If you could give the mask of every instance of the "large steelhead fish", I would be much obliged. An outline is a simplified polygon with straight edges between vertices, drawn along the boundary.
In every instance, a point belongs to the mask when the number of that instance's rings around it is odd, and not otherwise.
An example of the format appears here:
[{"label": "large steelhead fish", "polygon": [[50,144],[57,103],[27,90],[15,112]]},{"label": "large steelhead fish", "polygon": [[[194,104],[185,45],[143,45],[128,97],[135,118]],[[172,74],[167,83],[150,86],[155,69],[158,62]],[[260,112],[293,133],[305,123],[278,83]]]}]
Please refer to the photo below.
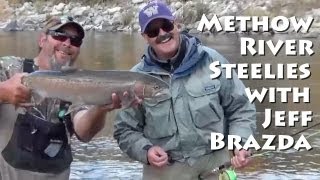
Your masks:
[{"label": "large steelhead fish", "polygon": [[[111,95],[116,92],[122,101],[122,105],[127,106],[136,98],[154,101],[160,100],[167,97],[169,93],[169,85],[161,79],[146,74],[128,71],[113,71],[105,70],[98,71],[84,70],[70,70],[68,71],[37,71],[27,75],[22,78],[22,84],[31,89],[33,97],[39,102],[39,99],[50,98],[57,98],[62,100],[71,102],[74,104],[97,105],[104,105],[112,103]],[[129,92],[129,96],[123,97],[125,91]]]}]

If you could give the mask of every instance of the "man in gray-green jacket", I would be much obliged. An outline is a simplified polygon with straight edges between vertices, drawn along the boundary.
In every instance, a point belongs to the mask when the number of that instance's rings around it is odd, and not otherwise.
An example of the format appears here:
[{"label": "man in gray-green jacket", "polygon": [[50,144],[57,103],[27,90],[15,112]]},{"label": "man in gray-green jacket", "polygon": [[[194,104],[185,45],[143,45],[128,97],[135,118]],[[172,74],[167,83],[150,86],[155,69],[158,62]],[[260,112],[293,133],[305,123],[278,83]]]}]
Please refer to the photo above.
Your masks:
[{"label": "man in gray-green jacket", "polygon": [[[157,2],[147,4],[140,12],[139,19],[142,35],[149,45],[140,63],[131,70],[150,74],[158,77],[170,83],[170,96],[157,102],[153,102],[146,100],[138,107],[121,110],[116,118],[114,136],[122,150],[131,158],[144,163],[143,179],[161,179],[165,180],[174,179],[188,180],[197,179],[214,168],[230,160],[229,152],[226,148],[216,151],[211,150],[210,145],[212,132],[228,135],[236,135],[241,136],[243,143],[253,133],[256,127],[255,107],[249,101],[245,93],[243,84],[237,77],[235,73],[232,79],[226,79],[224,69],[221,76],[216,79],[209,79],[212,72],[208,66],[213,62],[228,63],[226,59],[213,49],[203,46],[197,38],[185,34],[179,33],[172,14],[165,4]],[[231,162],[234,167],[242,167],[248,164],[250,152],[245,150],[235,150]],[[215,179],[217,175],[213,174],[206,179]]]}]

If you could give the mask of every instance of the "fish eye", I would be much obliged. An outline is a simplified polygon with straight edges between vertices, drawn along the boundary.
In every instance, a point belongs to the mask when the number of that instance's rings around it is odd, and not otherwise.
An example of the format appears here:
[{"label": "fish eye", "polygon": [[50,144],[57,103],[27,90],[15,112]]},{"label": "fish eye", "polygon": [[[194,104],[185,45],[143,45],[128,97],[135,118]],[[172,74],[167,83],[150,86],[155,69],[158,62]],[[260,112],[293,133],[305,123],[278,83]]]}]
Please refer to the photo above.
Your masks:
[{"label": "fish eye", "polygon": [[155,86],[153,88],[157,90],[158,89],[159,89],[161,88],[157,85],[153,85]]}]

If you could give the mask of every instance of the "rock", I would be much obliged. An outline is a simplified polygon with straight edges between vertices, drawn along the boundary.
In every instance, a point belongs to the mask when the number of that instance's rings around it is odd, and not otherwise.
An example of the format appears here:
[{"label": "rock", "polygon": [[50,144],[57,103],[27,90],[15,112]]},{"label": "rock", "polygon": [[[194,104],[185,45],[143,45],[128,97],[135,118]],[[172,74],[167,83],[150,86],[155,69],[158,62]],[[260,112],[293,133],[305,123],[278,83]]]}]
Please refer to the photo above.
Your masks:
[{"label": "rock", "polygon": [[187,7],[189,7],[194,8],[195,4],[193,1],[187,1],[185,5]]},{"label": "rock", "polygon": [[110,23],[111,22],[104,21],[101,26],[101,29],[98,31],[103,32],[111,32],[115,30],[117,28]]},{"label": "rock", "polygon": [[207,31],[203,32],[203,35],[208,36],[212,35],[211,34],[211,32],[210,31]]},{"label": "rock", "polygon": [[193,28],[197,29],[200,23],[200,21],[198,21],[194,23],[194,27]]},{"label": "rock", "polygon": [[67,4],[62,3],[58,3],[60,4],[54,6],[53,9],[56,9],[58,11],[63,11],[66,5]]},{"label": "rock", "polygon": [[0,29],[4,29],[7,25],[9,22],[10,24],[10,20],[6,20],[8,21],[1,21],[0,24]]},{"label": "rock", "polygon": [[94,28],[94,25],[86,25],[82,27],[84,28],[83,29],[86,31],[90,30]]},{"label": "rock", "polygon": [[21,11],[29,11],[33,9],[32,4],[31,2],[25,2],[21,8]]},{"label": "rock", "polygon": [[64,10],[69,10],[69,12],[72,8],[71,3],[68,4],[64,6]]},{"label": "rock", "polygon": [[132,30],[135,31],[140,31],[140,25],[138,23],[134,23],[132,27]]},{"label": "rock", "polygon": [[[13,17],[14,12],[17,18],[15,22],[11,20],[4,23],[0,24],[0,28],[5,28],[8,30],[15,30],[26,29],[30,30],[38,28],[40,23],[44,21],[46,15],[70,15],[79,20],[80,24],[84,25],[86,30],[92,29],[102,31],[123,31],[128,32],[141,30],[137,20],[139,10],[146,5],[147,0],[130,0],[127,7],[125,2],[117,5],[110,6],[98,4],[94,4],[92,8],[89,6],[83,6],[78,1],[73,1],[67,4],[63,3],[55,4],[51,1],[44,1],[32,3],[33,2],[24,2],[21,6],[16,8],[12,13],[4,16],[0,20],[4,21]],[[268,15],[274,13],[275,6],[282,15],[298,14],[297,19],[302,18],[313,17],[314,21],[310,30],[297,33],[291,29],[282,33],[298,34],[304,37],[319,37],[320,29],[320,8],[309,9],[305,12],[295,12],[296,8],[292,8],[296,4],[291,0],[283,0],[284,7],[279,7],[275,0],[245,0],[241,1],[229,0],[226,1],[222,0],[180,1],[169,1],[170,8],[175,16],[178,23],[185,23],[180,30],[185,29],[191,29],[191,33],[201,33],[196,30],[200,20],[199,13],[205,13],[209,21],[216,13],[219,18],[221,25],[224,26],[224,21],[223,16],[230,15],[245,15],[249,16],[254,15]],[[11,6],[2,3],[2,14]],[[199,6],[199,3],[205,4],[205,10]],[[252,30],[251,22],[247,24],[248,29]],[[237,33],[241,33],[238,28],[239,25],[236,25]],[[210,30],[215,33],[215,27]],[[265,33],[262,35],[269,35],[269,33]],[[208,35],[209,32],[202,33]],[[261,34],[261,29],[258,34]]]},{"label": "rock", "polygon": [[147,3],[141,3],[140,5],[139,3],[138,10],[139,10],[143,8],[143,7],[147,5]]},{"label": "rock", "polygon": [[175,9],[179,9],[184,5],[182,3],[178,1],[178,3],[177,1],[174,5]]},{"label": "rock", "polygon": [[99,25],[103,22],[104,18],[101,16],[97,16],[93,22],[94,25]]},{"label": "rock", "polygon": [[320,23],[313,23],[312,26],[314,28],[320,28]]},{"label": "rock", "polygon": [[314,32],[310,32],[302,35],[301,37],[306,38],[315,38],[319,37],[319,33],[320,35],[319,31],[312,31]]},{"label": "rock", "polygon": [[108,14],[112,14],[111,15],[115,13],[120,11],[121,9],[121,7],[115,7],[113,8],[107,9]]},{"label": "rock", "polygon": [[3,30],[6,31],[18,31],[22,30],[18,25],[17,20],[11,20],[4,28]]},{"label": "rock", "polygon": [[270,32],[263,32],[262,35],[265,36],[271,36],[273,34]]},{"label": "rock", "polygon": [[53,16],[58,16],[64,14],[62,12],[54,8],[53,8],[51,13],[49,14]]},{"label": "rock", "polygon": [[199,31],[195,29],[191,29],[189,32],[189,34],[199,34],[200,32]]},{"label": "rock", "polygon": [[120,25],[122,21],[122,17],[120,12],[116,12],[111,20],[111,24],[114,25]]},{"label": "rock", "polygon": [[132,3],[135,4],[139,4],[143,2],[143,0],[132,0]]},{"label": "rock", "polygon": [[123,27],[119,27],[118,26],[117,31],[124,32],[132,32],[132,31],[131,27],[127,26]]},{"label": "rock", "polygon": [[51,13],[53,10],[53,8],[49,6],[45,6],[42,10],[43,13]]},{"label": "rock", "polygon": [[79,16],[87,16],[89,12],[90,7],[86,6],[88,7],[76,7],[71,10],[71,15],[76,17]]},{"label": "rock", "polygon": [[93,12],[89,12],[88,15],[88,17],[93,18],[94,17],[94,13]]}]

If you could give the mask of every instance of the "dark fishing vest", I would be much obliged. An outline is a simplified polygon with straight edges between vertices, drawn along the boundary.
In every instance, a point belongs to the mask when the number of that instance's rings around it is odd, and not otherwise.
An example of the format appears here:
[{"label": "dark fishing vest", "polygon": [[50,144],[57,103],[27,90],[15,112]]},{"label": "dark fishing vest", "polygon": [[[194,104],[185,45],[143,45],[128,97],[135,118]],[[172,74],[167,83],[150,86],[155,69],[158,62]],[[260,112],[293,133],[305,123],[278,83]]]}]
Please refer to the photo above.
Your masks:
[{"label": "dark fishing vest", "polygon": [[[15,168],[25,170],[44,173],[52,173],[57,174],[70,167],[72,160],[72,155],[69,141],[73,130],[70,115],[64,115],[71,103],[65,102],[61,102],[59,106],[58,116],[60,121],[59,123],[50,122],[39,118],[27,112],[24,114],[19,114],[16,121],[10,141],[2,152],[2,155],[8,164]],[[23,71],[29,73],[34,72],[34,61],[31,59],[25,59],[23,66]]]}]

